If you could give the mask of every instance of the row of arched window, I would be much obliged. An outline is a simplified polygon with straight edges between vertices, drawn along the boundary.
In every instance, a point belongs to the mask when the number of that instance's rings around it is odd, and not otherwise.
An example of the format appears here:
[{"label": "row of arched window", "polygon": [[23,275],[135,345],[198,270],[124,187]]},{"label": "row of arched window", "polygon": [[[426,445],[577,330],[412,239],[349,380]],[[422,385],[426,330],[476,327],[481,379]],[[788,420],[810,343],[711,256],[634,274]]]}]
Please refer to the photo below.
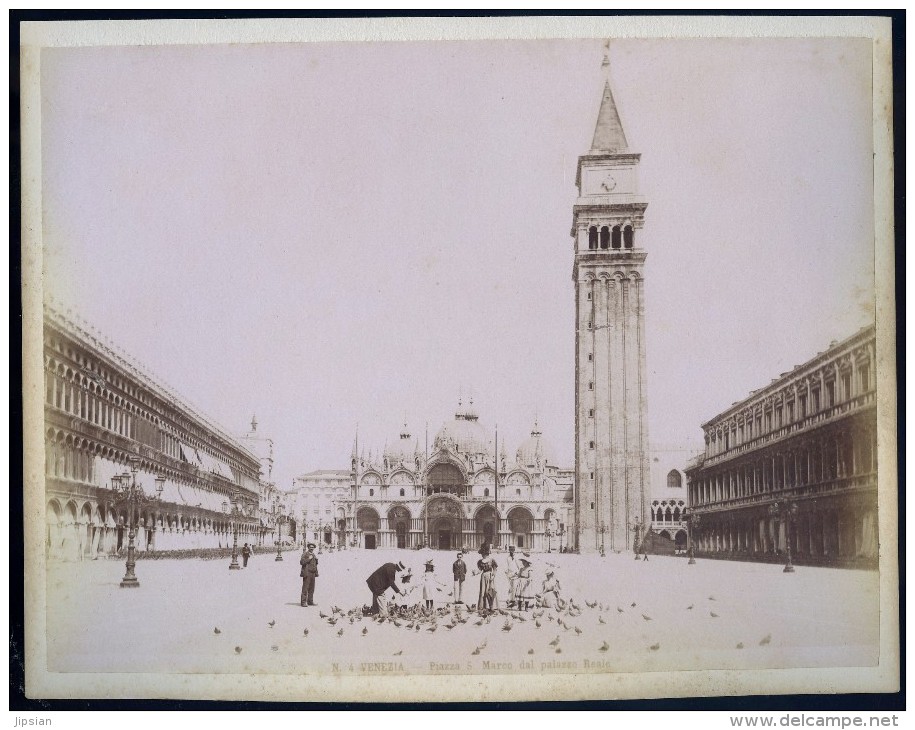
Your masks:
[{"label": "row of arched window", "polygon": [[609,249],[618,249],[622,248],[631,249],[634,245],[634,231],[631,225],[620,226],[619,225],[611,227],[605,226],[599,227],[591,226],[588,231],[588,250]]},{"label": "row of arched window", "polygon": [[666,508],[660,507],[651,507],[652,521],[657,522],[674,522],[676,523],[681,521],[682,513],[679,507],[676,507],[672,510],[669,506]]}]

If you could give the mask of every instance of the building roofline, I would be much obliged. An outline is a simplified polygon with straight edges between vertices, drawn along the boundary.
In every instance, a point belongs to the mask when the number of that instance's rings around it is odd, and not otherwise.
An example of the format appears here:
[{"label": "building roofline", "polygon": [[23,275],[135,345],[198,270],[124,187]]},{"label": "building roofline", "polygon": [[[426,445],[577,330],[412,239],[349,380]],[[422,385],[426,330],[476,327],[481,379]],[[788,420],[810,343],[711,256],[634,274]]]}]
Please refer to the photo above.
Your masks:
[{"label": "building roofline", "polygon": [[69,311],[67,315],[45,302],[44,307],[44,322],[54,326],[96,352],[101,357],[109,361],[109,366],[126,372],[162,400],[182,410],[229,444],[259,463],[261,458],[238,441],[237,437],[230,435],[212,419],[202,413],[198,407],[192,405],[171,386],[166,384],[159,376],[154,375],[123,349],[114,343],[101,341],[102,335],[86,321],[77,315],[75,319]]},{"label": "building roofline", "polygon": [[794,376],[798,376],[803,371],[814,368],[821,362],[829,359],[838,351],[846,348],[859,339],[863,340],[875,336],[876,330],[876,324],[870,324],[861,328],[850,336],[841,341],[831,345],[808,360],[775,378],[768,384],[752,392],[745,398],[736,402],[700,425],[703,430],[719,421],[727,418],[746,407],[749,403],[776,391]]}]

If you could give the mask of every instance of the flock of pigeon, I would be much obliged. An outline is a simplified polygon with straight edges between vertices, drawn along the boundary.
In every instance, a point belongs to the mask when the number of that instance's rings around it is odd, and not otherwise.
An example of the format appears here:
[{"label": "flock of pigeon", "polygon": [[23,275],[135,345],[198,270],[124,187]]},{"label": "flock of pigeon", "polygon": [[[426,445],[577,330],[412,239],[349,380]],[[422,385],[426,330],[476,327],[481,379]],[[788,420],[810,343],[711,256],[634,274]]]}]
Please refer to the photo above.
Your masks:
[{"label": "flock of pigeon", "polygon": [[[401,631],[416,635],[432,634],[442,629],[447,632],[471,628],[478,629],[501,621],[501,632],[510,633],[517,625],[531,623],[536,630],[545,629],[544,633],[556,636],[548,642],[548,650],[561,655],[563,636],[580,637],[584,632],[580,625],[579,617],[596,614],[598,625],[608,625],[607,615],[613,615],[614,607],[597,601],[584,600],[584,608],[570,598],[553,607],[543,606],[538,595],[537,606],[528,612],[503,607],[477,614],[475,605],[452,604],[432,610],[425,610],[420,604],[373,616],[365,616],[361,607],[346,611],[337,606],[332,606],[329,614],[319,611],[322,628],[325,626],[339,638],[352,633],[366,638],[370,633],[370,626],[388,624]],[[616,605],[615,612],[619,614],[638,613],[646,623],[654,619],[639,609],[634,601],[627,609]],[[473,656],[481,654],[488,646],[485,638],[470,652]],[[605,640],[593,650],[607,653],[612,646]],[[771,641],[771,633],[758,641],[759,646],[767,646]],[[659,641],[647,647],[648,651],[657,652],[662,648]],[[719,614],[709,608],[709,618],[719,618]],[[302,635],[307,639],[312,631],[305,627]],[[234,652],[241,655],[243,648],[235,645]],[[276,624],[274,619],[267,623],[271,630]],[[280,646],[273,644],[270,649],[277,652]],[[692,611],[696,607],[692,603],[685,610]],[[216,627],[213,634],[220,635],[222,630]],[[734,648],[743,649],[745,644],[741,642]],[[393,656],[401,656],[404,650],[398,650]],[[715,602],[714,596],[709,596],[708,601]],[[530,648],[527,653],[533,655],[535,650]]]}]

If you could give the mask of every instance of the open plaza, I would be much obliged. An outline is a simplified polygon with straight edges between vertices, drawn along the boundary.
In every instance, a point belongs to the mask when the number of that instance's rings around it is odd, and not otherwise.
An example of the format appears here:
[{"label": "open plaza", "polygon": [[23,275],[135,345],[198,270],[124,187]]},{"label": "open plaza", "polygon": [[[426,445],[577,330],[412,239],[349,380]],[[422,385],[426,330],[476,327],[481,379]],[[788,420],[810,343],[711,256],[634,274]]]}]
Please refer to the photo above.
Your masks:
[{"label": "open plaza", "polygon": [[[784,574],[780,565],[700,559],[690,566],[685,558],[656,556],[637,561],[630,554],[588,555],[535,554],[532,585],[538,591],[547,570],[555,570],[568,605],[563,609],[506,610],[504,553],[496,552],[501,611],[483,619],[469,606],[476,601],[479,579],[469,571],[464,589],[465,608],[455,611],[450,594],[452,553],[440,551],[360,551],[321,553],[313,608],[300,607],[299,552],[287,551],[279,563],[271,553],[254,555],[245,569],[229,571],[229,560],[140,560],[136,568],[141,587],[129,590],[119,588],[125,565],[116,559],[49,565],[47,630],[49,670],[63,672],[267,673],[284,674],[604,672],[874,666],[878,653],[878,572],[799,566],[794,574]],[[365,579],[383,563],[402,561],[417,580],[430,556],[434,561],[436,578],[447,587],[436,593],[435,618],[382,622],[360,614],[372,600]],[[423,605],[420,588],[401,602]],[[472,569],[478,556],[471,552],[467,566]]]}]

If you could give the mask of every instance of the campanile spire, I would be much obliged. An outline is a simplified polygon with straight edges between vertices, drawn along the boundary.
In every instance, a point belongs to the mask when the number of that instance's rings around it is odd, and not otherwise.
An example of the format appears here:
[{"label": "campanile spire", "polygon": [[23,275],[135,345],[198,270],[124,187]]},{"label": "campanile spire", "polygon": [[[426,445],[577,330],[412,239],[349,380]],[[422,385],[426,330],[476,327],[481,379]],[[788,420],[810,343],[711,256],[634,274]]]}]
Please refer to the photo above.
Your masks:
[{"label": "campanile spire", "polygon": [[627,150],[628,145],[612,91],[610,74],[609,39],[605,44],[605,51],[602,62],[603,90],[591,148],[591,153],[604,152],[617,152]]}]

